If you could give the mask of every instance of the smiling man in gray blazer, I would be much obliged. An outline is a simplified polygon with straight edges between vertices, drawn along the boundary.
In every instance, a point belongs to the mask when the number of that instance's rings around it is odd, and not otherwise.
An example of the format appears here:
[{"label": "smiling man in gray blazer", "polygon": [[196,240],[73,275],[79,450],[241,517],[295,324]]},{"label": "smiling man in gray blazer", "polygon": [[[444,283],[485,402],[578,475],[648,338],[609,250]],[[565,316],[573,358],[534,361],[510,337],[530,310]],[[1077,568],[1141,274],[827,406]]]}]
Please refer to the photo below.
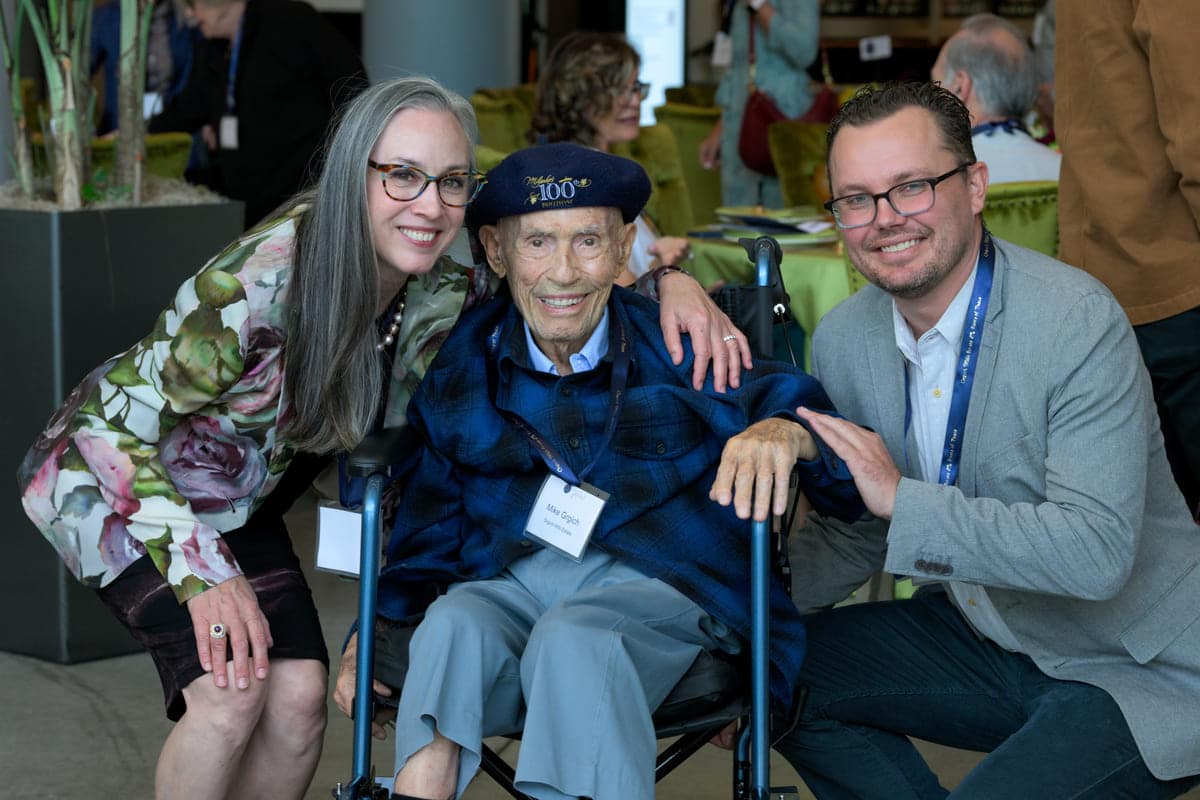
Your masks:
[{"label": "smiling man in gray blazer", "polygon": [[855,96],[830,126],[828,166],[835,214],[851,261],[872,283],[825,316],[813,339],[814,370],[846,420],[801,413],[847,464],[873,517],[850,526],[814,517],[793,543],[794,596],[806,610],[833,605],[880,568],[924,584],[913,599],[841,607],[809,616],[809,651],[801,677],[810,694],[797,729],[777,745],[819,798],[934,798],[948,794],[905,735],[989,753],[955,790],[955,798],[1173,797],[1200,781],[1200,537],[1169,471],[1146,370],[1127,319],[1106,288],[1082,272],[989,235],[982,223],[988,168],[974,159],[967,111],[951,94],[932,84],[908,83]]}]

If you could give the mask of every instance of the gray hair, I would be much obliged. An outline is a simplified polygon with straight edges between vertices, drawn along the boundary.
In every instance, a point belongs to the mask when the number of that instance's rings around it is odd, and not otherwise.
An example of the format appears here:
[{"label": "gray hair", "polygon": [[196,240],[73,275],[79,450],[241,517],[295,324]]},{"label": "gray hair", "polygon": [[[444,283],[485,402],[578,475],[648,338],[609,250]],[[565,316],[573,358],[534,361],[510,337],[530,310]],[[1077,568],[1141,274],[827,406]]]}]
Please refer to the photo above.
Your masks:
[{"label": "gray hair", "polygon": [[[367,206],[367,160],[391,118],[400,110],[415,108],[451,112],[461,125],[469,145],[478,139],[474,110],[464,98],[426,77],[409,77],[381,83],[364,91],[347,105],[328,140],[321,175],[314,190],[298,197],[295,202],[311,204],[299,224],[294,267],[289,292],[288,345],[285,349],[285,382],[295,416],[286,426],[285,435],[296,448],[319,454],[353,448],[372,427],[382,394],[384,375],[376,343],[375,319],[380,305],[379,270]],[[473,148],[469,148],[470,167],[475,167]]]},{"label": "gray hair", "polygon": [[1020,119],[1032,107],[1037,95],[1038,75],[1032,52],[1021,29],[996,15],[984,13],[968,17],[962,24],[960,31],[946,44],[945,63],[946,75],[940,76],[943,83],[949,83],[957,72],[965,72],[971,78],[986,114]]}]

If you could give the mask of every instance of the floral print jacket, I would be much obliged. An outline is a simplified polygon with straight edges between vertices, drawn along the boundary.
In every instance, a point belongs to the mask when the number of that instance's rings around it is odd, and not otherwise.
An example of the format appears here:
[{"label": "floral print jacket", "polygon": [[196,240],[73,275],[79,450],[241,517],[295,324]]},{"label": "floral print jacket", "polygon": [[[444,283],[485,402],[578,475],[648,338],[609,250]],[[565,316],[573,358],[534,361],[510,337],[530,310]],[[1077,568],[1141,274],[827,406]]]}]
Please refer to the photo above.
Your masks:
[{"label": "floral print jacket", "polygon": [[[283,388],[288,294],[297,224],[306,209],[300,206],[278,220],[257,227],[229,246],[180,287],[171,306],[160,315],[152,331],[130,349],[95,369],[75,388],[24,459],[18,474],[25,510],[77,578],[92,588],[106,586],[140,557],[148,553],[181,602],[242,572],[221,534],[239,528],[274,488],[295,452],[277,433],[291,412]],[[430,273],[410,278],[384,424],[403,424],[406,406],[432,357],[464,307],[487,292],[487,278],[443,258]]]}]

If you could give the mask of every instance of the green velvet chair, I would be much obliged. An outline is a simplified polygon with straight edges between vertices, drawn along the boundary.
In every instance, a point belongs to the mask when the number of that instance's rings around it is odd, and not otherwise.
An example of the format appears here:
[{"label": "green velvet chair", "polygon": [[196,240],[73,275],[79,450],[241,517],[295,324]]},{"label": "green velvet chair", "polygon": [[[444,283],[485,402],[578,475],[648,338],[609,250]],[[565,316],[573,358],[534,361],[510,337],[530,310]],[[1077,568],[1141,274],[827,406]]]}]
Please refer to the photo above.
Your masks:
[{"label": "green velvet chair", "polygon": [[474,146],[476,166],[478,170],[484,173],[488,172],[500,163],[508,154],[483,144]]},{"label": "green velvet chair", "polygon": [[699,225],[715,221],[715,209],[722,205],[720,169],[706,170],[700,166],[698,154],[700,142],[711,132],[721,115],[719,108],[712,106],[693,105],[668,101],[667,103],[654,109],[657,122],[668,127],[674,136],[680,156],[683,175],[688,187],[694,221]]},{"label": "green velvet chair", "polygon": [[1056,181],[1031,181],[993,184],[988,187],[983,214],[985,223],[991,232],[1001,238],[1053,257],[1057,257],[1058,247],[1058,185]]},{"label": "green velvet chair", "polygon": [[487,88],[478,90],[468,98],[475,111],[479,127],[480,143],[499,151],[508,153],[527,145],[526,134],[531,124],[534,101],[534,84],[524,84],[508,88]]},{"label": "green velvet chair", "polygon": [[[145,134],[145,158],[143,164],[144,174],[173,179],[183,180],[192,145],[192,134],[181,132]],[[100,170],[111,178],[115,156],[116,140],[96,138],[91,142],[91,167],[94,176]],[[31,137],[35,173],[41,175],[50,174],[42,135],[38,133]]]},{"label": "green velvet chair", "polygon": [[646,170],[652,185],[652,192],[645,211],[662,235],[683,236],[695,223],[691,195],[685,176],[679,147],[671,130],[666,124],[641,127],[639,137],[631,142],[613,145],[612,153],[636,160]]},{"label": "green velvet chair", "polygon": [[826,156],[826,138],[828,124],[785,120],[771,124],[768,130],[769,145],[779,178],[782,197],[786,207],[810,205],[819,206],[824,200],[814,182],[814,175],[824,163]]},{"label": "green velvet chair", "polygon": [[668,87],[664,89],[665,100],[668,104],[672,103],[704,107],[715,107],[716,84],[688,84],[680,87]]}]

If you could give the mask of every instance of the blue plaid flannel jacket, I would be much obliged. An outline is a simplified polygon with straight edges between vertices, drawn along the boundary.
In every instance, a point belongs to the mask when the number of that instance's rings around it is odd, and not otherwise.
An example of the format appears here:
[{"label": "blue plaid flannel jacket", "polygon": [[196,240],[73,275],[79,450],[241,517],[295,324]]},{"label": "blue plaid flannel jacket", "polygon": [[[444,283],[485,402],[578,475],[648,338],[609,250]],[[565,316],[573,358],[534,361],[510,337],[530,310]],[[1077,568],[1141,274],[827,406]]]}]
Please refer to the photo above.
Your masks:
[{"label": "blue plaid flannel jacket", "polygon": [[[616,339],[610,338],[609,356],[595,370],[561,377],[531,371],[521,316],[506,293],[463,316],[430,366],[409,407],[409,420],[424,442],[403,476],[380,584],[379,614],[394,620],[414,619],[450,583],[490,578],[538,546],[523,535],[524,524],[548,470],[529,438],[499,410],[512,410],[534,427],[576,471],[593,459],[609,418],[611,361]],[[611,338],[623,327],[633,345],[629,376],[616,433],[586,480],[611,494],[589,544],[674,587],[744,637],[750,636],[749,524],[707,498],[725,441],[756,421],[775,416],[792,419],[797,405],[831,412],[831,402],[814,378],[791,366],[759,359],[737,390],[715,393],[710,375],[702,392],[691,388],[691,350],[680,366],[672,365],[662,337],[657,305],[617,286],[609,303]],[[771,587],[772,695],[786,709],[792,708],[793,691],[805,648],[804,626],[785,586],[776,575]],[[851,521],[865,510],[845,466],[819,439],[820,459],[800,464],[801,485],[817,511]]]}]

